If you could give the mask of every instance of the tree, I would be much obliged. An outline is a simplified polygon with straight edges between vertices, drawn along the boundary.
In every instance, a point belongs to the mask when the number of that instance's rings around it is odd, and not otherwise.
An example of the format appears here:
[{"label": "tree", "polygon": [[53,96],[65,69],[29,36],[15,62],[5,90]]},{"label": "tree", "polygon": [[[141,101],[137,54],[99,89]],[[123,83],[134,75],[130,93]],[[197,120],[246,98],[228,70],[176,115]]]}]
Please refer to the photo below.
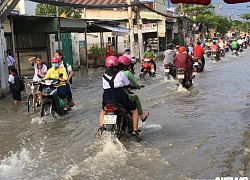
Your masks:
[{"label": "tree", "polygon": [[214,11],[215,7],[214,5],[210,4],[207,6],[198,5],[194,6],[189,6],[184,8],[184,12],[186,12],[190,14],[190,12],[192,12],[190,16],[191,17],[195,17],[195,19],[194,20],[201,23],[205,23],[206,27],[216,29],[217,32],[223,35],[231,28],[232,24],[230,21],[229,21],[224,17],[216,15]]},{"label": "tree", "polygon": [[[250,19],[250,14],[244,14],[240,16],[242,17],[240,18],[248,20]],[[250,5],[245,6],[248,8],[250,8]]]},{"label": "tree", "polygon": [[[58,8],[58,12],[59,16],[62,15],[62,17],[65,17],[65,15],[70,18],[81,18],[81,16],[82,10],[71,7],[65,6],[59,6]],[[47,4],[38,4],[36,7],[36,15],[51,16],[57,17],[56,16],[56,6],[51,5]],[[64,0],[60,0],[62,1]]]}]

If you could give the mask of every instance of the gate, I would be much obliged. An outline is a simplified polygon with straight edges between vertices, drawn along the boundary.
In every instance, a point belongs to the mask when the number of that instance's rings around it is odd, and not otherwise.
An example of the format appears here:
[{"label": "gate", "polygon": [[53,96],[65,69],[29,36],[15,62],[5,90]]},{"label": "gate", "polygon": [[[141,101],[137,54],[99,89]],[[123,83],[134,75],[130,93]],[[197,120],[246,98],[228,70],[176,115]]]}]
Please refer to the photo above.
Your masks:
[{"label": "gate", "polygon": [[62,50],[63,52],[63,60],[72,66],[73,62],[72,46],[71,33],[61,33]]}]

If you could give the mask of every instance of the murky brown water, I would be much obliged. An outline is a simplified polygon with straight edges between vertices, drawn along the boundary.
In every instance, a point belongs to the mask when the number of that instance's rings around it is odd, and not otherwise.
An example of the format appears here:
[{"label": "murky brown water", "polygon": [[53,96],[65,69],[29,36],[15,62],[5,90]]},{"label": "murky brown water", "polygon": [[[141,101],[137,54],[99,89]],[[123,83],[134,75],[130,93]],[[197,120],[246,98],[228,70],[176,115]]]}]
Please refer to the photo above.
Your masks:
[{"label": "murky brown water", "polygon": [[194,86],[188,91],[176,91],[175,81],[165,81],[160,61],[158,64],[158,72],[157,77],[142,82],[146,87],[136,92],[140,97],[144,110],[150,112],[150,116],[146,122],[139,124],[143,141],[139,143],[132,140],[123,144],[107,136],[101,140],[95,140],[95,132],[99,125],[99,114],[101,106],[102,88],[101,77],[104,69],[91,69],[88,73],[84,70],[75,72],[74,98],[76,105],[68,115],[51,120],[45,123],[38,118],[39,112],[28,114],[25,102],[20,106],[13,107],[11,96],[1,100],[0,109],[0,161],[0,180],[59,180],[63,179],[86,180],[112,179],[129,180],[172,180],[195,179],[213,179],[220,176],[230,176],[237,177],[245,174],[245,166],[248,161],[247,151],[249,146],[249,129],[248,125],[250,121],[249,100],[250,96],[249,87],[250,83],[249,72],[250,63],[249,58],[250,52],[249,47],[246,51],[235,58],[228,54],[221,62],[215,63],[207,59],[204,73],[198,74],[194,80]]}]

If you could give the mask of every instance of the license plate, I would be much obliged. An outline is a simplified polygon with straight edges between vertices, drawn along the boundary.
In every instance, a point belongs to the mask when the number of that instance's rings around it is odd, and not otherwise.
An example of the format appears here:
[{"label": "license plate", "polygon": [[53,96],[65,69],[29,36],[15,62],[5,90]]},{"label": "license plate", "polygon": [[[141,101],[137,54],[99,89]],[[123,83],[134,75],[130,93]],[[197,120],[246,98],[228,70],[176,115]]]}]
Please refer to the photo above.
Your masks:
[{"label": "license plate", "polygon": [[194,62],[194,66],[198,66],[198,62]]},{"label": "license plate", "polygon": [[214,58],[216,55],[217,54],[213,54]]},{"label": "license plate", "polygon": [[170,72],[170,69],[165,69],[164,68],[165,72]]},{"label": "license plate", "polygon": [[235,49],[233,52],[236,53]]},{"label": "license plate", "polygon": [[116,124],[117,115],[105,115],[104,118],[104,122],[102,123],[107,124]]},{"label": "license plate", "polygon": [[184,79],[185,75],[183,74],[178,74],[177,77],[179,79]]}]

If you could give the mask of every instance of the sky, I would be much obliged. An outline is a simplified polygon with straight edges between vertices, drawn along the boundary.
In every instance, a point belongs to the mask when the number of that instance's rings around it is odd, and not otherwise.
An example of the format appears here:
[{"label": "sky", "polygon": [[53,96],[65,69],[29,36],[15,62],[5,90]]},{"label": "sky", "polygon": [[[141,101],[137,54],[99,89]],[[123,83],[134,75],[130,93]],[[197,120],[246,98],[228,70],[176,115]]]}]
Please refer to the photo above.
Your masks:
[{"label": "sky", "polygon": [[[229,4],[226,3],[222,0],[212,0],[212,4],[215,4],[213,5],[218,6],[218,3],[221,3],[222,8],[221,9],[221,14],[224,16],[228,16],[228,13],[232,15],[234,17],[235,17],[234,15],[250,14],[250,7],[248,8],[245,6],[250,5],[250,2],[246,3]],[[215,10],[216,14],[218,14],[218,9]]]}]

